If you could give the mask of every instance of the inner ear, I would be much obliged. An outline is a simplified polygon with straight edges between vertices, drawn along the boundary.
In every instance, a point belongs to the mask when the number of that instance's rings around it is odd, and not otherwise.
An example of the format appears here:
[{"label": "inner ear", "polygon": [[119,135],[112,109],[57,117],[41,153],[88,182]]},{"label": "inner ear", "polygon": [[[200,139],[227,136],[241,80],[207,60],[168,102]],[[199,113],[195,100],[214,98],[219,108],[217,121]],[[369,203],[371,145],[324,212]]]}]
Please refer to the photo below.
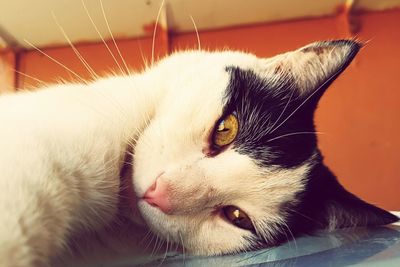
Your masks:
[{"label": "inner ear", "polygon": [[299,96],[308,96],[312,94],[317,94],[322,95],[323,92],[339,75],[350,63],[362,46],[360,43],[352,40],[336,40],[334,41],[325,41],[313,43],[294,51],[283,54],[272,59],[274,67],[273,71],[275,75],[282,73],[291,75]]}]

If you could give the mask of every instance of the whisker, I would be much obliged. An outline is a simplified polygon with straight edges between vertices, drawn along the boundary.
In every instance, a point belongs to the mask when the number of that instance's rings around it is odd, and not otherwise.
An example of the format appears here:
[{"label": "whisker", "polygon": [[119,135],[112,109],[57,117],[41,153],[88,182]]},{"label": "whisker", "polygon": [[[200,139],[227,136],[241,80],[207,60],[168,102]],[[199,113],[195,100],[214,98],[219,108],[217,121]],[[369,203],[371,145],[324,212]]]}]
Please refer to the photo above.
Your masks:
[{"label": "whisker", "polygon": [[88,10],[84,0],[81,0],[81,2],[88,17],[95,30],[105,46],[111,56],[120,70],[122,72],[120,73],[125,73],[124,71],[116,59],[110,48],[104,39],[98,28],[94,22],[94,21]]},{"label": "whisker", "polygon": [[289,208],[290,211],[295,213],[305,218],[318,224],[323,225],[323,223],[312,218],[308,216],[304,215],[304,214],[299,212],[294,209]]},{"label": "whisker", "polygon": [[144,54],[141,43],[140,42],[138,38],[137,43],[138,41],[139,50],[141,57],[144,67],[144,70],[147,70],[149,67],[148,59],[144,56]]},{"label": "whisker", "polygon": [[334,73],[326,80],[313,92],[294,110],[291,114],[289,114],[287,118],[274,129],[269,133],[272,133],[278,129],[281,126],[292,116],[309,100],[318,92],[327,84],[333,80],[341,70],[341,67],[339,70]]},{"label": "whisker", "polygon": [[148,249],[150,245],[153,241],[155,237],[155,236],[151,231],[151,230],[148,231],[151,233],[149,242],[147,244],[144,249],[145,250],[147,250]]},{"label": "whisker", "polygon": [[293,89],[286,104],[284,108],[281,113],[277,119],[273,124],[270,128],[269,126],[269,131],[266,133],[272,133],[274,130],[273,129],[275,126],[279,121],[283,115],[287,108],[293,96],[294,92],[294,91]]},{"label": "whisker", "polygon": [[12,72],[13,71],[28,78],[35,80],[37,82],[42,85],[46,85],[46,81],[45,83],[44,81],[37,78],[33,76],[29,75],[25,73],[12,68]]},{"label": "whisker", "polygon": [[239,263],[238,264],[243,262],[246,261],[250,260],[263,254],[268,253],[272,250],[270,248],[266,249],[265,248],[263,249],[258,252],[256,252],[249,256],[246,257],[242,257],[244,258],[239,260],[235,263]]},{"label": "whisker", "polygon": [[74,71],[54,58],[49,55],[36,46],[32,44],[32,43],[25,39],[24,38],[24,42],[25,42],[34,49],[52,61],[62,67],[66,70],[68,71],[84,83],[87,84],[87,81],[84,79]]},{"label": "whisker", "polygon": [[[124,60],[113,35],[106,16],[104,6],[102,0],[100,0],[100,4],[104,19],[106,23],[108,30],[113,41],[114,45],[117,50],[120,57],[127,71],[125,72],[112,52],[109,46],[101,34],[92,17],[86,5],[84,0],[80,0],[83,6],[88,17],[97,33],[98,34],[109,53],[112,57],[115,62],[122,73],[126,73],[127,72],[128,75],[132,75],[131,74],[125,60]],[[127,114],[125,112],[122,107],[120,107],[120,111],[124,116],[128,118]],[[148,116],[147,112],[146,114],[143,114],[143,116]],[[129,80],[129,83],[131,83],[131,80]]]},{"label": "whisker", "polygon": [[122,62],[123,62],[125,68],[129,76],[130,75],[131,75],[130,69],[128,67],[126,62],[123,57],[121,52],[117,44],[112,32],[104,9],[103,2],[102,0],[99,0],[103,16],[106,23],[107,28],[112,39],[114,45]]},{"label": "whisker", "polygon": [[159,257],[157,256],[160,256],[159,251],[163,246],[165,242],[165,241],[161,236],[159,240],[160,240],[160,241],[157,246],[156,248],[155,255],[155,256]]},{"label": "whisker", "polygon": [[157,28],[161,14],[162,10],[163,9],[165,0],[162,0],[160,7],[158,11],[154,28],[153,33],[152,45],[151,58],[151,66],[155,65],[154,64],[155,50],[155,41],[157,30]]},{"label": "whisker", "polygon": [[190,18],[194,27],[196,33],[198,46],[198,50],[201,50],[201,43],[199,34],[198,29],[193,17],[192,16],[191,14],[190,17]]},{"label": "whisker", "polygon": [[67,41],[75,54],[88,71],[92,76],[94,78],[99,78],[99,77],[93,69],[84,58],[81,54],[76,48],[74,44],[73,44],[63,28],[58,21],[54,13],[55,12],[51,12],[53,19]]},{"label": "whisker", "polygon": [[155,250],[157,246],[159,241],[159,237],[157,233],[155,237],[156,238],[154,244],[151,254],[151,257],[153,257],[155,252],[157,251]]},{"label": "whisker", "polygon": [[179,230],[178,232],[179,236],[182,246],[183,260],[183,265],[185,265],[185,248],[182,236]]},{"label": "whisker", "polygon": [[160,266],[162,265],[166,258],[168,253],[169,241],[169,234],[167,237],[166,245],[166,249],[163,257],[159,265]]},{"label": "whisker", "polygon": [[[289,232],[290,236],[291,235],[293,242],[295,246],[296,251],[298,251],[298,248],[296,240],[292,232],[286,222],[283,222],[284,226],[286,227]],[[288,239],[288,241],[290,245],[290,241]]]},{"label": "whisker", "polygon": [[281,230],[285,236],[286,238],[286,240],[288,244],[290,249],[292,248],[290,240],[285,230]]},{"label": "whisker", "polygon": [[323,132],[294,132],[292,133],[284,134],[277,137],[275,137],[271,139],[268,140],[267,143],[275,140],[289,136],[295,135],[308,134],[326,134]]}]

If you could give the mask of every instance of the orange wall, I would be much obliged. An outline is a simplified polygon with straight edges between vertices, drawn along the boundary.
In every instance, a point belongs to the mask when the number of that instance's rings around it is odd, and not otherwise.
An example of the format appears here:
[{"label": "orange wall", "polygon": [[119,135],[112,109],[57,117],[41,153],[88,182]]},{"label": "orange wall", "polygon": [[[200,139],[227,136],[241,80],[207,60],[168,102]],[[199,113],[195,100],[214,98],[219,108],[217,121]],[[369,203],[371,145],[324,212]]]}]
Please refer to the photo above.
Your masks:
[{"label": "orange wall", "polygon": [[[326,162],[338,176],[341,182],[354,193],[369,201],[387,209],[400,210],[400,160],[397,154],[400,149],[400,90],[398,86],[400,54],[400,10],[355,15],[354,20],[359,23],[360,29],[356,36],[360,39],[369,42],[346,72],[335,82],[322,99],[316,115],[317,130],[326,133],[320,136],[320,146],[325,157]],[[249,51],[261,56],[269,56],[301,46],[316,40],[349,37],[347,22],[343,14],[335,17],[242,27],[221,30],[200,32],[202,48],[229,48]],[[21,55],[20,70],[43,81],[55,81],[56,76],[71,79],[69,73],[34,50]],[[119,41],[118,43],[127,62],[135,69],[139,69],[143,66],[141,52],[149,61],[151,56],[151,38],[146,39]],[[106,73],[111,67],[116,69],[115,65],[102,44],[78,45],[83,55],[98,73]],[[196,48],[197,43],[195,33],[168,35],[169,40],[156,42],[158,55],[163,55],[173,50],[185,48]],[[76,58],[71,49],[66,47],[44,50],[49,54],[86,78],[90,76]],[[19,87],[30,87],[36,85],[36,81],[20,75]]]},{"label": "orange wall", "polygon": [[[34,50],[22,52],[20,59],[20,71],[26,75],[19,75],[18,88],[32,88],[40,84],[38,80],[45,82],[55,83],[61,79],[66,80],[80,80],[76,76],[66,69],[67,68],[78,74],[81,78],[86,79],[92,78],[91,74],[85,67],[71,48],[72,47],[57,47],[53,48],[42,49],[46,54],[66,66],[63,67],[38,51]],[[83,44],[75,45],[78,51],[91,67],[95,70],[96,74],[100,76],[109,74],[111,72],[121,73],[121,71],[103,43],[95,43],[93,44]],[[124,59],[129,68],[137,71],[142,70],[146,63],[150,64],[151,58],[151,54],[152,38],[142,38],[144,39],[124,40],[119,40],[117,44]],[[163,41],[157,41],[155,45],[155,59],[166,54],[168,50],[167,42]],[[124,71],[124,64],[119,57],[116,49],[111,41],[107,43],[119,65]]]},{"label": "orange wall", "polygon": [[15,89],[15,83],[16,75],[15,71],[16,63],[16,56],[12,51],[6,50],[1,51],[0,49],[0,94],[3,93],[13,92]]}]

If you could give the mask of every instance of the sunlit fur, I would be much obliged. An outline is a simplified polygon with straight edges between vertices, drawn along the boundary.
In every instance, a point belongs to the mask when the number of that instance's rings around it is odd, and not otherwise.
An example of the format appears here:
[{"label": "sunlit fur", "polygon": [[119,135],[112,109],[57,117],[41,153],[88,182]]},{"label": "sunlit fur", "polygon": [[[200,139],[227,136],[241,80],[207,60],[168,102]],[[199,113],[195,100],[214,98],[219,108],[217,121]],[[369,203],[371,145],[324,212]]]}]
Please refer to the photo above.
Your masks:
[{"label": "sunlit fur", "polygon": [[[261,59],[247,53],[226,51],[218,52],[190,51],[177,53],[159,62],[152,68],[140,74],[106,78],[89,83],[48,86],[34,92],[20,93],[0,97],[0,174],[0,266],[41,266],[59,252],[73,234],[86,229],[96,230],[107,225],[117,215],[121,184],[120,176],[123,166],[133,166],[132,181],[135,194],[131,199],[140,199],[132,207],[138,205],[141,215],[132,219],[139,222],[143,216],[145,224],[156,234],[181,245],[190,253],[208,255],[231,253],[276,244],[280,234],[289,232],[288,223],[293,216],[287,206],[293,209],[303,201],[299,194],[308,190],[310,173],[321,160],[317,148],[313,146],[306,158],[292,166],[265,163],[281,155],[268,150],[258,154],[241,147],[244,143],[258,140],[269,132],[283,130],[300,107],[308,102],[310,96],[341,69],[356,44],[350,41],[332,43],[320,43],[270,59]],[[233,74],[232,68],[251,72],[254,77],[276,84],[288,79],[291,83],[286,92],[273,92],[272,95],[285,96],[276,115],[264,117],[276,119],[264,123],[271,128],[255,127],[255,133],[244,139],[240,129],[257,120],[239,121],[239,139],[218,153],[211,155],[207,153],[215,124],[226,111]],[[168,215],[140,200],[159,174],[168,185],[172,211]],[[231,225],[219,211],[224,205],[234,205],[243,210],[252,219],[255,229],[254,233]],[[298,104],[291,109],[287,109],[291,94]],[[242,117],[252,110],[252,106],[241,109]],[[132,160],[125,161],[130,153]]]}]

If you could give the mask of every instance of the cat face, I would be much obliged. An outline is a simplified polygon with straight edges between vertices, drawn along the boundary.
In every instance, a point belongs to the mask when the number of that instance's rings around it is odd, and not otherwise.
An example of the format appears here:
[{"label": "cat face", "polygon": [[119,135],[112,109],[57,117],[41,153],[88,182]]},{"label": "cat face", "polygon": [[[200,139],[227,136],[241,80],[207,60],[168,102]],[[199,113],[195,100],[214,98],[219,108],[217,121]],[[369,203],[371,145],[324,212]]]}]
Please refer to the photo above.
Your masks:
[{"label": "cat face", "polygon": [[[342,211],[340,204],[332,205],[334,198],[318,199],[323,207],[311,206],[318,196],[315,184],[324,183],[324,179],[332,183],[331,190],[346,194],[328,170],[323,174],[321,157],[317,148],[313,122],[313,114],[319,98],[328,86],[350,62],[361,46],[353,41],[331,41],[311,44],[298,50],[267,59],[258,58],[253,55],[237,52],[209,52],[197,51],[178,53],[160,62],[153,70],[155,77],[161,77],[166,95],[159,104],[151,121],[139,138],[135,149],[133,182],[141,214],[152,231],[165,239],[182,245],[191,253],[211,255],[236,252],[278,244],[291,236],[303,233],[316,228],[348,226],[345,221],[335,220],[332,224],[335,209]],[[319,223],[304,221],[306,217]]]}]

